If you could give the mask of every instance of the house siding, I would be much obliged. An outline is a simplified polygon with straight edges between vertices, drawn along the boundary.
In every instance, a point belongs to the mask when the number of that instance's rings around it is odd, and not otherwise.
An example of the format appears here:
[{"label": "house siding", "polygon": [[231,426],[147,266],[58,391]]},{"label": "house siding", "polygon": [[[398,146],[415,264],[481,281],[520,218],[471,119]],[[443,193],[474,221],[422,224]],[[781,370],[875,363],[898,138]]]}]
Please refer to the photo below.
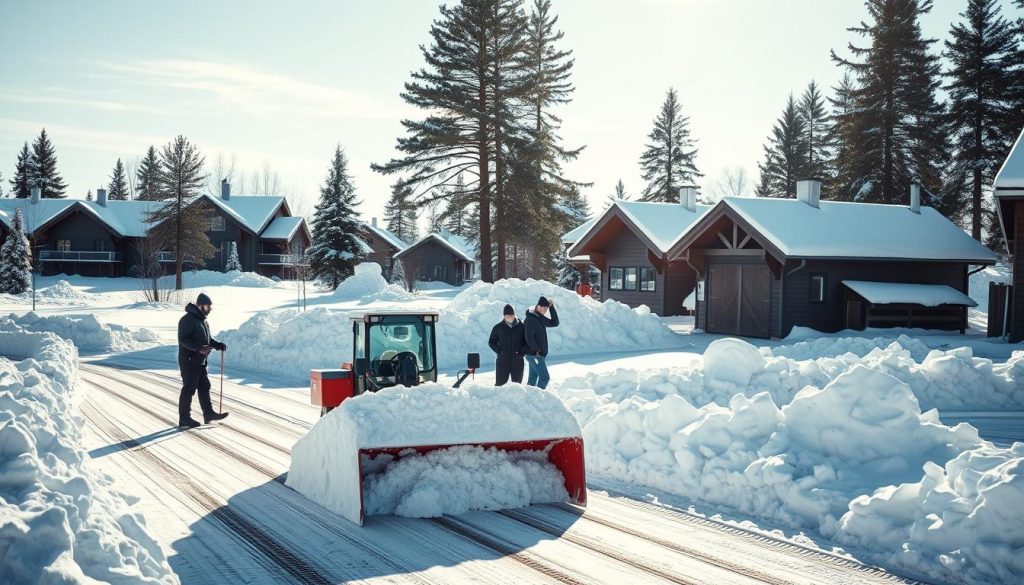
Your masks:
[{"label": "house siding", "polygon": [[[461,285],[467,276],[467,268],[468,262],[458,257],[442,244],[432,240],[426,240],[402,256],[401,260],[406,274],[415,273],[417,280],[430,281],[442,281],[452,285]],[[438,277],[435,267],[441,267],[441,273]]]},{"label": "house siding", "polygon": [[[123,253],[124,249],[121,239],[116,237],[103,225],[93,217],[80,211],[74,211],[61,219],[37,237],[37,245],[41,245],[42,250],[56,250],[58,240],[69,240],[71,244],[71,251],[103,251]],[[48,261],[42,263],[42,273],[46,275],[61,274],[76,274],[86,276],[122,276],[122,267],[120,262],[94,262]]]},{"label": "house siding", "polygon": [[664,303],[662,308],[663,312],[656,312],[660,315],[667,316],[681,315],[685,312],[682,304],[685,299],[695,288],[697,277],[696,272],[684,262],[669,262],[664,276],[665,285],[664,290]]},{"label": "house siding", "polygon": [[621,267],[654,268],[648,258],[648,249],[637,236],[627,229],[623,230],[609,240],[605,248],[606,252],[607,268],[602,274],[602,298],[607,299],[613,299],[634,308],[646,304],[655,314],[664,315],[666,292],[665,274],[656,274],[656,291],[633,291],[611,290],[609,283],[610,279],[610,268],[615,267]]},{"label": "house siding", "polygon": [[1018,200],[1011,200],[1013,211],[1012,253],[1013,259],[1012,277],[1011,281],[1012,287],[1012,300],[1010,304],[1009,329],[1009,341],[1015,343],[1024,340],[1024,236],[1024,201]]}]

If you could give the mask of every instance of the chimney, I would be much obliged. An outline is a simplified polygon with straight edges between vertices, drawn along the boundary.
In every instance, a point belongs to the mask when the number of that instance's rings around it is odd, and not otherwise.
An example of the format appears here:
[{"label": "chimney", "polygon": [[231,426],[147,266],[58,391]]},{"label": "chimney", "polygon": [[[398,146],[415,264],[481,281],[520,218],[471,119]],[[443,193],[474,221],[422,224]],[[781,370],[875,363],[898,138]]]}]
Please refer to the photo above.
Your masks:
[{"label": "chimney", "polygon": [[679,202],[687,211],[694,212],[696,211],[696,194],[697,190],[695,186],[690,185],[680,187],[679,192]]},{"label": "chimney", "polygon": [[100,206],[107,206],[107,190],[99,187],[96,191],[96,203]]},{"label": "chimney", "polygon": [[223,178],[221,184],[221,193],[222,199],[226,201],[230,200],[230,196],[231,192],[230,184],[226,178]]},{"label": "chimney", "polygon": [[912,183],[910,187],[910,202],[909,209],[915,213],[920,214],[921,196],[921,185],[918,183]]},{"label": "chimney", "polygon": [[376,217],[372,217],[371,219],[371,223],[372,227],[377,227],[377,219]]},{"label": "chimney", "polygon": [[451,234],[450,230],[446,227],[442,227],[440,236],[447,241],[450,238]]},{"label": "chimney", "polygon": [[41,199],[41,188],[37,186],[31,188],[31,204],[37,204]]},{"label": "chimney", "polygon": [[818,208],[819,204],[821,188],[821,180],[807,180],[797,181],[796,188],[797,199],[814,208]]}]

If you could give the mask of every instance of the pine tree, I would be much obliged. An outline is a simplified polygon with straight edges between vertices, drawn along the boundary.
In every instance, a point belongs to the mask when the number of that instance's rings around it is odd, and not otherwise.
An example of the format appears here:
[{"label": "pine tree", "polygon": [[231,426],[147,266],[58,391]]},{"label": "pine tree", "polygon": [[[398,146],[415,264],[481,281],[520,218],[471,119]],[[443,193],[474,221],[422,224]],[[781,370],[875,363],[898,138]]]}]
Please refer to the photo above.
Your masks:
[{"label": "pine tree", "polygon": [[446,202],[446,206],[442,214],[444,226],[451,233],[470,240],[474,240],[476,236],[472,217],[475,204],[472,193],[467,192],[463,178],[459,174]]},{"label": "pine tree", "polygon": [[108,199],[113,200],[128,200],[128,187],[126,179],[124,165],[119,157],[116,163],[111,176],[111,180],[108,187]]},{"label": "pine tree", "polygon": [[348,160],[339,144],[336,150],[315,211],[312,234],[312,244],[309,250],[310,264],[313,277],[334,289],[346,278],[354,274],[354,266],[359,262],[362,250],[358,240],[360,229],[357,207],[360,203],[356,198],[355,190],[347,171]]},{"label": "pine tree", "polygon": [[647,183],[640,201],[678,202],[678,188],[687,185],[693,185],[701,175],[694,163],[697,152],[694,140],[690,137],[689,118],[682,115],[675,88],[670,88],[659,114],[654,121],[654,127],[649,136],[650,141],[640,161],[644,179]]},{"label": "pine tree", "polygon": [[609,207],[617,200],[627,201],[631,199],[625,189],[623,181],[619,179],[615,186],[614,191],[606,197],[605,204],[605,210]]},{"label": "pine tree", "polygon": [[870,20],[848,29],[870,41],[867,47],[848,45],[854,59],[841,58],[832,52],[833,60],[850,71],[857,80],[850,90],[850,109],[836,115],[846,119],[840,138],[849,152],[844,154],[845,162],[853,166],[839,171],[839,175],[852,179],[848,194],[853,200],[886,203],[903,203],[907,201],[911,182],[920,182],[928,193],[941,193],[941,168],[948,156],[945,149],[942,105],[936,99],[940,73],[938,58],[928,51],[932,41],[922,37],[919,17],[931,10],[932,0],[866,0]]},{"label": "pine tree", "polygon": [[92,191],[90,188],[88,191],[87,189],[86,201],[92,201],[93,199]]},{"label": "pine tree", "polygon": [[230,245],[228,257],[225,264],[225,272],[242,271],[242,266],[239,258],[237,242],[232,241]]},{"label": "pine tree", "polygon": [[[581,225],[589,220],[591,215],[589,204],[586,199],[578,189],[573,189],[570,194],[563,201],[561,209],[564,220],[560,226],[562,233],[569,231]],[[568,262],[567,249],[560,244],[558,251],[554,254],[552,262],[556,273],[556,283],[563,287],[573,289],[583,281],[583,275]]]},{"label": "pine tree", "polygon": [[418,236],[417,221],[418,214],[416,205],[412,198],[413,190],[399,181],[392,185],[392,193],[385,205],[383,220],[386,228],[408,244],[416,240]]},{"label": "pine tree", "polygon": [[161,192],[159,187],[161,174],[162,169],[158,157],[157,150],[151,145],[142,159],[136,172],[137,194],[137,200],[159,200],[161,197]]},{"label": "pine tree", "polygon": [[828,141],[832,156],[829,165],[832,171],[832,180],[822,185],[822,198],[846,201],[850,201],[859,186],[856,171],[861,165],[855,158],[861,154],[858,149],[853,148],[850,141],[855,137],[858,118],[852,115],[854,107],[852,96],[856,83],[848,71],[843,74],[838,86],[833,87],[833,97],[829,98],[833,114],[829,117]]},{"label": "pine tree", "polygon": [[794,98],[790,93],[785,109],[773,128],[768,141],[764,146],[764,163],[758,163],[760,178],[756,193],[759,197],[796,197],[796,181],[806,178],[808,156],[806,151],[807,141],[806,123]]},{"label": "pine tree", "polygon": [[20,207],[16,211],[9,234],[0,251],[0,292],[11,294],[21,294],[29,290],[32,285],[32,266],[31,247],[25,229],[25,224]]},{"label": "pine tree", "polygon": [[1024,0],[1014,0],[1014,4],[1018,10],[1018,14],[1022,14],[1015,23],[1016,37],[1016,48],[1008,55],[1004,66],[1010,74],[1012,80],[1011,89],[1011,99],[1012,107],[1001,125],[1004,133],[1010,135],[1019,134],[1024,125]]},{"label": "pine tree", "polygon": [[826,103],[816,82],[812,80],[808,85],[800,99],[799,108],[800,116],[804,124],[803,148],[806,158],[802,179],[815,179],[828,182],[831,176],[830,163],[832,155],[829,145],[829,114],[826,108]]},{"label": "pine tree", "polygon": [[33,178],[35,175],[35,161],[27,141],[18,155],[14,175],[10,182],[12,189],[12,196],[16,198],[30,198],[33,185]]},{"label": "pine tree", "polygon": [[[984,209],[982,194],[983,188],[993,182],[995,173],[1016,137],[1003,131],[1002,122],[1010,113],[1012,102],[1013,71],[1004,66],[1015,49],[1015,32],[1010,23],[1002,17],[996,0],[969,0],[967,10],[961,14],[965,21],[952,25],[951,38],[945,43],[951,68],[946,74],[950,81],[947,86],[951,102],[949,114],[955,151],[950,175],[954,177],[952,191],[969,190],[971,235],[981,241]],[[966,185],[955,178],[966,178]]]},{"label": "pine tree", "polygon": [[404,269],[403,262],[399,259],[394,261],[391,271],[390,280],[390,284],[400,286],[407,289],[408,285]]},{"label": "pine tree", "polygon": [[147,215],[147,220],[151,225],[149,234],[158,250],[171,249],[175,256],[175,290],[183,290],[183,267],[185,263],[198,264],[215,255],[217,249],[210,243],[207,233],[209,226],[209,206],[199,199],[206,178],[202,171],[204,160],[197,147],[189,142],[185,137],[180,135],[162,147],[159,164],[160,172],[154,198],[168,202]]},{"label": "pine tree", "polygon": [[55,149],[44,128],[33,144],[33,153],[34,163],[32,179],[33,186],[40,187],[42,191],[41,196],[45,198],[65,198],[66,184],[57,169],[57,161]]}]

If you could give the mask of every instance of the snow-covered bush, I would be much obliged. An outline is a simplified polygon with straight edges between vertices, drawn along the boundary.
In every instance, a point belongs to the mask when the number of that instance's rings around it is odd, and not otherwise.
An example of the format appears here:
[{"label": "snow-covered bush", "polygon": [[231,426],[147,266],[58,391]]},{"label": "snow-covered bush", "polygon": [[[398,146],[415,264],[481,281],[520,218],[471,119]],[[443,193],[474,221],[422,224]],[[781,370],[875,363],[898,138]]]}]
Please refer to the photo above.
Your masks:
[{"label": "snow-covered bush", "polygon": [[17,209],[10,231],[0,250],[0,292],[11,294],[21,294],[30,289],[32,285],[31,269],[32,271],[30,244],[25,229],[25,225],[21,209]]},{"label": "snow-covered bush", "polygon": [[157,334],[149,329],[132,330],[122,325],[100,323],[94,314],[42,316],[33,312],[20,316],[13,314],[0,318],[0,324],[19,326],[31,331],[47,331],[52,332],[74,343],[79,350],[89,352],[122,352],[138,350],[159,341]]},{"label": "snow-covered bush", "polygon": [[228,257],[225,264],[225,272],[242,272],[242,267],[238,253],[237,242],[231,242]]},{"label": "snow-covered bush", "polygon": [[25,357],[21,362],[0,357],[0,560],[0,581],[7,583],[57,583],[172,584],[177,582],[160,547],[147,532],[142,514],[133,512],[123,496],[112,488],[110,478],[91,471],[82,444],[81,421],[75,415],[78,387],[77,356],[74,346],[53,334],[26,332],[9,320],[0,324],[0,355]]},{"label": "snow-covered bush", "polygon": [[395,284],[390,284],[384,279],[380,265],[374,262],[366,262],[356,265],[354,274],[342,281],[332,295],[335,300],[359,300],[366,303],[377,301],[396,301],[411,300],[416,298],[402,287]]},{"label": "snow-covered bush", "polygon": [[[189,288],[199,288],[221,286],[252,287],[274,287],[278,285],[271,279],[253,272],[222,272],[206,270],[187,271],[183,275],[184,287]],[[175,275],[161,276],[158,282],[160,288],[173,288]]]}]

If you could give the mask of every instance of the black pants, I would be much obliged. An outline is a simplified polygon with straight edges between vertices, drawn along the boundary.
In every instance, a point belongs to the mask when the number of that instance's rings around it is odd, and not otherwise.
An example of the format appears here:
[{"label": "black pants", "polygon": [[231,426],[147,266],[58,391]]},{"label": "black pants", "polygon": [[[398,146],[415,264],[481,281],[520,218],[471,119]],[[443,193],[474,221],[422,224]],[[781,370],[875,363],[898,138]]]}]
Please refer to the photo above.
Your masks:
[{"label": "black pants", "polygon": [[499,360],[496,361],[496,386],[503,385],[508,382],[510,377],[512,382],[518,383],[522,383],[524,372],[524,360],[520,357],[511,361]]},{"label": "black pants", "polygon": [[198,391],[199,401],[204,417],[208,418],[215,413],[212,405],[210,393],[211,386],[206,365],[192,364],[179,364],[183,383],[179,399],[179,421],[184,421],[191,417],[192,396]]}]

